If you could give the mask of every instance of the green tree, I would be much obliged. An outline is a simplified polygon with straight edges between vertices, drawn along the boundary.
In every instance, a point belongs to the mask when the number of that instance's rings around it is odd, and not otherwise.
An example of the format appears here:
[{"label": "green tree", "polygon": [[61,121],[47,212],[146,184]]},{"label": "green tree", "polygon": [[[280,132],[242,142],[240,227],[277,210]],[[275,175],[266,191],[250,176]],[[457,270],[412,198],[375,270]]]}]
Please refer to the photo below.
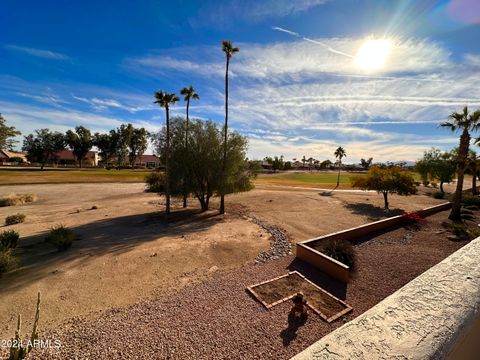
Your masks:
[{"label": "green tree", "polygon": [[[203,211],[209,210],[211,196],[251,190],[253,186],[253,179],[259,162],[251,162],[245,159],[247,147],[247,139],[235,132],[231,133],[228,139],[227,148],[228,161],[226,171],[223,170],[222,155],[224,145],[222,132],[217,125],[210,121],[193,120],[189,126],[189,148],[185,150],[184,143],[186,121],[181,118],[175,118],[171,121],[170,130],[170,153],[165,154],[167,134],[164,128],[154,141],[158,153],[162,153],[162,158],[167,156],[170,169],[170,190],[172,195],[180,196],[184,194],[185,190],[183,179],[186,172],[190,175],[187,185],[187,192],[194,195],[198,200]],[[155,188],[166,190],[164,185]],[[165,184],[165,180],[159,176],[159,180]],[[222,178],[222,174],[226,174],[226,181]]]},{"label": "green tree", "polygon": [[361,166],[366,170],[368,170],[372,164],[373,160],[373,158],[371,157],[367,159],[361,158],[360,163]]},{"label": "green tree", "polygon": [[396,194],[405,196],[415,194],[417,190],[414,183],[414,179],[411,174],[397,166],[383,168],[375,166],[372,166],[369,170],[366,176],[355,176],[351,177],[351,183],[353,187],[361,188],[367,190],[373,190],[383,194],[384,200],[384,206],[387,211],[389,209],[388,194]]},{"label": "green tree", "polygon": [[88,153],[91,149],[93,145],[93,138],[91,134],[90,130],[82,126],[77,126],[74,133],[71,129],[66,132],[65,141],[66,145],[69,146],[72,152],[79,164],[82,169],[83,161]]},{"label": "green tree", "polygon": [[346,151],[343,147],[339,147],[335,150],[334,155],[337,160],[338,158],[338,170],[337,183],[335,189],[338,188],[340,179],[340,174],[342,163],[342,158],[346,157]]},{"label": "green tree", "polygon": [[329,160],[325,160],[320,163],[320,168],[323,169],[327,169],[331,167],[333,163]]},{"label": "green tree", "polygon": [[17,130],[16,129],[15,127],[6,125],[6,121],[3,117],[1,113],[0,114],[0,149],[4,149],[13,150],[14,145],[18,142],[13,137],[21,135],[21,132]]},{"label": "green tree", "polygon": [[103,162],[107,167],[113,157],[118,153],[118,146],[119,138],[118,134],[115,130],[111,130],[109,133],[103,134],[99,133],[95,133],[93,144],[98,148],[100,156]]},{"label": "green tree", "polygon": [[[187,87],[182,88],[180,94],[185,97],[184,98],[185,103],[186,101],[186,115],[185,138],[185,148],[187,151],[188,147],[188,142],[189,120],[189,111],[190,101],[193,100],[199,100],[200,98],[193,87],[193,86],[190,85],[187,89]],[[187,208],[187,194],[185,193],[183,197],[183,208]],[[185,188],[186,190],[187,175],[184,180],[185,184]]]},{"label": "green tree", "polygon": [[307,159],[305,155],[302,157],[302,164],[303,162],[302,169],[306,168],[305,167],[305,163],[307,162]]},{"label": "green tree", "polygon": [[130,166],[135,166],[138,158],[143,156],[147,148],[149,135],[148,131],[144,128],[133,128],[132,126],[131,132],[129,138],[129,158]]},{"label": "green tree", "polygon": [[478,167],[479,162],[479,158],[476,152],[472,150],[469,150],[467,161],[467,167],[469,171],[472,176],[472,193],[473,195],[477,195],[478,191],[477,190],[477,186],[476,182],[478,174],[479,166]]},{"label": "green tree", "polygon": [[128,163],[126,160],[130,152],[129,148],[133,131],[133,126],[130,124],[122,124],[120,127],[114,130],[115,136],[117,140],[116,154],[117,160],[117,166],[124,166]]},{"label": "green tree", "polygon": [[[239,48],[233,46],[231,41],[225,40],[222,43],[222,51],[225,53],[226,57],[225,85],[225,113],[224,136],[223,163],[223,169],[226,173],[227,163],[227,149],[228,127],[228,92],[229,88],[228,75],[230,61],[232,57],[235,53],[239,52]],[[225,191],[221,190],[220,211],[221,215],[225,213],[225,207],[224,192]],[[226,175],[221,177],[226,181]]]},{"label": "green tree", "polygon": [[454,179],[456,171],[457,164],[456,159],[452,154],[447,152],[441,153],[438,151],[437,156],[433,159],[431,167],[431,176],[439,180],[440,184],[440,191],[444,194],[443,183],[450,183]]},{"label": "green tree", "polygon": [[455,221],[461,221],[461,205],[464,177],[467,160],[470,140],[471,138],[470,133],[478,131],[480,116],[480,109],[470,114],[466,105],[461,113],[454,112],[449,116],[450,120],[439,125],[448,128],[454,132],[461,132],[459,144],[457,167],[457,185],[452,205],[452,209],[449,216],[449,219]]},{"label": "green tree", "polygon": [[59,132],[52,132],[48,129],[35,130],[35,134],[30,134],[24,138],[23,147],[22,146],[23,151],[27,152],[27,157],[29,161],[36,162],[41,164],[41,170],[43,170],[47,162],[53,159],[56,153],[65,149],[65,139],[63,134]]},{"label": "green tree", "polygon": [[170,126],[169,107],[179,101],[179,98],[173,93],[169,93],[162,91],[158,91],[154,93],[155,100],[154,102],[165,109],[166,121],[166,129],[164,149],[163,149],[162,153],[164,153],[165,177],[165,185],[166,207],[166,215],[170,214],[170,184],[169,161],[170,153],[169,155],[170,147]]},{"label": "green tree", "polygon": [[427,186],[429,182],[429,178],[431,177],[431,165],[428,161],[423,158],[423,159],[418,160],[415,165],[415,171],[420,175],[422,182],[424,186]]}]

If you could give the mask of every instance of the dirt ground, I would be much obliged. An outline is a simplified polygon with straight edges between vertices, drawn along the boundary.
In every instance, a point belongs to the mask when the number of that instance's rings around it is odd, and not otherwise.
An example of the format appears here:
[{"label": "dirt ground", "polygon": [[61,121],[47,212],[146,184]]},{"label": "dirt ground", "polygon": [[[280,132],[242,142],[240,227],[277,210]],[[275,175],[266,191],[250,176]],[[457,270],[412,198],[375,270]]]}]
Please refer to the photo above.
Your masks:
[{"label": "dirt ground", "polygon": [[[330,332],[361,314],[435,264],[468,242],[447,239],[448,233],[442,224],[447,219],[448,210],[427,218],[426,222],[420,228],[400,227],[363,240],[356,248],[358,269],[356,274],[347,285],[337,282],[303,262],[294,259],[293,255],[258,265],[250,263],[240,268],[218,272],[204,282],[183,288],[176,294],[163,296],[122,309],[103,312],[95,322],[77,318],[56,331],[44,334],[46,339],[59,339],[63,345],[58,349],[52,348],[34,352],[31,358],[44,360],[85,359],[125,360],[130,359],[246,359],[268,359],[275,360],[288,359]],[[293,301],[284,302],[268,310],[245,290],[247,286],[267,280],[293,270],[297,270],[322,288],[343,299],[354,310],[329,324],[309,310],[308,318],[297,322],[288,315]]]},{"label": "dirt ground", "polygon": [[[162,199],[155,194],[143,193],[144,184],[111,183],[107,184],[57,184],[0,186],[0,196],[16,193],[32,193],[38,195],[38,201],[32,204],[0,209],[0,219],[20,211],[27,216],[25,223],[8,227],[16,230],[21,234],[20,249],[23,265],[0,279],[0,339],[13,336],[17,312],[24,314],[26,327],[33,315],[37,290],[42,292],[41,329],[51,328],[74,316],[87,316],[95,318],[101,310],[114,307],[122,307],[199,282],[220,270],[240,268],[244,263],[252,263],[256,255],[269,247],[268,235],[258,226],[238,215],[239,210],[251,212],[262,219],[285,229],[293,242],[362,224],[374,218],[390,215],[378,209],[382,204],[382,197],[374,193],[351,193],[337,192],[330,196],[322,196],[315,190],[270,187],[266,185],[248,193],[227,196],[227,216],[218,216],[215,211],[198,215],[196,202],[192,201],[195,207],[187,212],[181,210],[178,203],[173,207],[176,211],[168,225],[159,212],[163,210]],[[43,241],[48,228],[62,223],[74,231],[79,238],[66,253],[58,253]],[[391,207],[411,211],[442,202],[421,194],[407,197],[391,196]],[[95,205],[98,210],[90,210]]]},{"label": "dirt ground", "polygon": [[[4,228],[13,228],[20,233],[20,253],[23,264],[18,270],[7,274],[0,280],[0,339],[13,336],[17,313],[22,312],[27,326],[34,310],[34,304],[37,291],[41,291],[42,297],[41,325],[43,329],[53,326],[74,315],[84,315],[111,307],[125,306],[150,297],[155,291],[162,292],[170,291],[199,280],[220,269],[234,268],[254,259],[259,252],[269,248],[268,236],[260,227],[235,215],[220,217],[216,213],[196,214],[175,214],[168,225],[158,212],[161,208],[159,195],[143,193],[143,184],[83,184],[79,185],[37,185],[0,187],[0,196],[15,192],[37,194],[39,200],[35,204],[0,208],[0,220],[10,214],[20,212],[26,215],[25,223]],[[79,238],[67,252],[59,253],[43,240],[49,228],[60,223],[70,227]],[[98,210],[89,210],[94,205],[98,206]]]}]

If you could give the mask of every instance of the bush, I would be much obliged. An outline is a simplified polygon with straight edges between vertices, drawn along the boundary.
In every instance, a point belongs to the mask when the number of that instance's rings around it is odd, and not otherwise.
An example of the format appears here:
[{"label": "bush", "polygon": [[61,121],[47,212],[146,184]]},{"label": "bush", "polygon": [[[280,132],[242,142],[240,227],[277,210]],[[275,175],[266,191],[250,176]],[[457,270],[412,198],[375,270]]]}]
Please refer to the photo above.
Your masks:
[{"label": "bush", "polygon": [[325,245],[322,251],[324,254],[350,267],[350,270],[355,271],[356,259],[354,248],[350,242],[343,240],[328,240]]},{"label": "bush", "polygon": [[5,225],[12,225],[24,222],[26,217],[24,214],[19,213],[5,217]]},{"label": "bush", "polygon": [[6,250],[0,251],[0,278],[5,273],[11,270],[12,270],[18,266],[18,258],[13,254],[13,250],[12,249],[8,249]]},{"label": "bush", "polygon": [[18,244],[19,236],[18,232],[17,232],[13,230],[9,230],[2,232],[0,235],[0,251],[3,251],[12,249],[16,248]]},{"label": "bush", "polygon": [[432,193],[432,196],[436,199],[444,199],[445,195],[443,192],[439,191],[436,191]]},{"label": "bush", "polygon": [[423,186],[427,187],[430,183],[429,181],[422,181]]},{"label": "bush", "polygon": [[165,184],[165,177],[164,173],[156,172],[151,172],[145,177],[145,181],[147,185],[147,187],[146,191],[149,192],[157,192],[159,193],[164,192]]},{"label": "bush", "polygon": [[21,205],[28,203],[35,202],[37,199],[36,195],[30,194],[11,194],[6,197],[1,199],[0,200],[0,207],[12,206]]},{"label": "bush", "polygon": [[437,187],[438,189],[438,183],[434,182],[431,182],[431,186],[436,189]]},{"label": "bush", "polygon": [[45,240],[50,243],[56,247],[58,251],[64,251],[71,247],[72,244],[75,239],[75,236],[71,230],[63,225],[57,225],[51,229],[50,233]]},{"label": "bush", "polygon": [[464,194],[463,194],[461,203],[467,206],[475,205],[476,206],[480,206],[480,197],[474,195]]},{"label": "bush", "polygon": [[402,215],[403,218],[405,218],[407,222],[412,223],[418,223],[425,220],[418,212],[404,212]]}]

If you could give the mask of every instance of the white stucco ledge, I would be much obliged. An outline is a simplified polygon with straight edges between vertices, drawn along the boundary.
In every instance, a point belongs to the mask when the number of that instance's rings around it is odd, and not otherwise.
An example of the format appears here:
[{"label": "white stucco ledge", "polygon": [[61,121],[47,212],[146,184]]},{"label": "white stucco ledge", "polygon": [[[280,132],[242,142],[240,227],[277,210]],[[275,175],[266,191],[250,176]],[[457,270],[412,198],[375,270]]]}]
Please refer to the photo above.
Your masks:
[{"label": "white stucco ledge", "polygon": [[476,342],[468,341],[472,334],[477,333],[480,325],[480,238],[477,238],[430,269],[416,278],[369,310],[321,339],[291,359],[293,360],[346,359],[394,359],[398,360],[415,359],[441,359],[448,358],[463,359],[474,358],[471,352],[466,354],[464,343],[473,344],[476,359],[480,359],[480,337]]}]

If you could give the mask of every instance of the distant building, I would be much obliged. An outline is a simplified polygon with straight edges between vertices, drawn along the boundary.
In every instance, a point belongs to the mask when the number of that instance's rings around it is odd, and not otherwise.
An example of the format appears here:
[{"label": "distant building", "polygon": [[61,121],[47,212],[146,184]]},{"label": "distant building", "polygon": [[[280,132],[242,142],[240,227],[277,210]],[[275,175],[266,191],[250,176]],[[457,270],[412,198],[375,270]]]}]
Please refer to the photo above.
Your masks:
[{"label": "distant building", "polygon": [[[77,160],[71,150],[63,150],[58,152],[54,156],[54,160],[56,164],[63,165],[77,165]],[[100,157],[96,151],[89,151],[85,157],[83,161],[83,165],[90,166],[98,166],[98,162],[100,161]]]},{"label": "distant building", "polygon": [[141,166],[158,168],[160,165],[160,159],[158,156],[154,155],[143,155],[139,157],[138,157],[136,161],[136,165],[140,165]]},{"label": "distant building", "polygon": [[[0,161],[2,164],[7,163],[21,163],[19,162],[26,163],[30,163],[27,159],[26,153],[10,151],[6,150],[0,150]],[[21,161],[17,161],[20,160],[21,158]]]},{"label": "distant building", "polygon": [[[143,155],[136,158],[135,166],[143,166],[151,168],[156,168],[160,167],[161,163],[159,157],[155,155]],[[116,156],[114,156],[110,159],[109,163],[114,165],[117,164],[118,160]],[[128,165],[129,163],[129,159],[128,155],[125,159],[126,164]]]}]

